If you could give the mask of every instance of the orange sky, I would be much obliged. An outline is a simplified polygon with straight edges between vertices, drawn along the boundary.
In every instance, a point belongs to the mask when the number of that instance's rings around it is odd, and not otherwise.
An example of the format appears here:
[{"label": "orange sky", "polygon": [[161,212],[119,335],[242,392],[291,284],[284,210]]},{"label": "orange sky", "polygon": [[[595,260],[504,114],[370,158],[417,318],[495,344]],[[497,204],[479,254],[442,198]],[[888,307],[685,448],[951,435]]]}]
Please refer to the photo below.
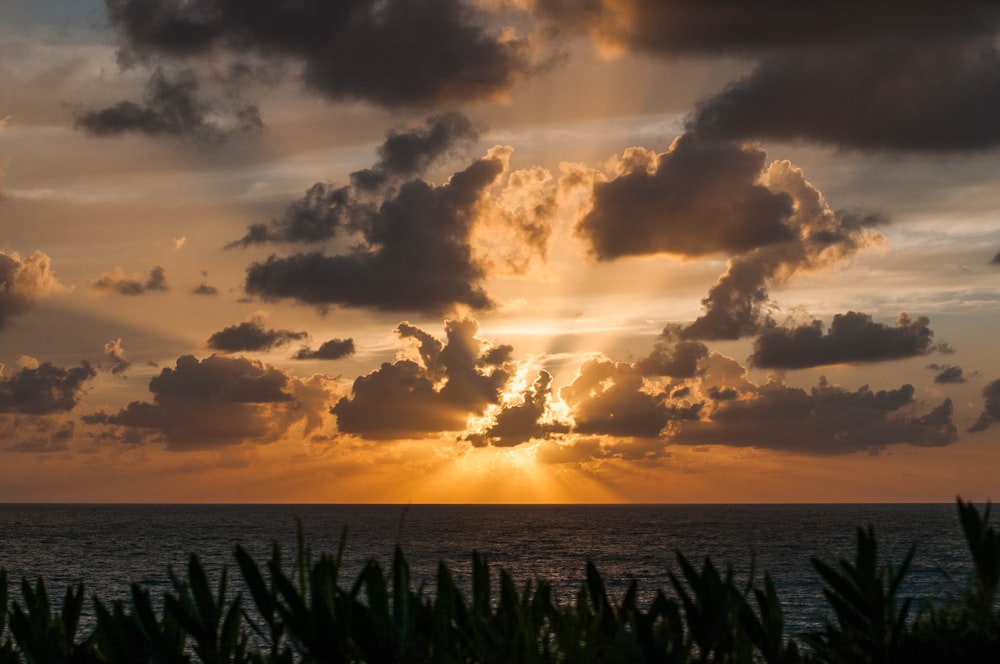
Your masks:
[{"label": "orange sky", "polygon": [[1000,414],[1000,366],[993,333],[1000,323],[1000,161],[1000,65],[995,14],[977,5],[948,12],[921,0],[906,17],[846,4],[835,15],[765,1],[750,16],[708,3],[688,12],[685,3],[601,0],[590,8],[544,0],[351,3],[234,11],[215,1],[149,4],[148,0],[36,4],[14,0],[0,12],[0,430],[0,502],[899,502],[994,498]]}]

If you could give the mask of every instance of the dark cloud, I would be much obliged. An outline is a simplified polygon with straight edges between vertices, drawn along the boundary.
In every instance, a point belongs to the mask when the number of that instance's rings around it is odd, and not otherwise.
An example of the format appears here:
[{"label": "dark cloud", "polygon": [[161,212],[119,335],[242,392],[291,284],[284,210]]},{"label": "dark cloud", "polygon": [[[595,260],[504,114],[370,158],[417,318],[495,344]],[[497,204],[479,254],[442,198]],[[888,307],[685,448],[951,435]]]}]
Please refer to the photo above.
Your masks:
[{"label": "dark cloud", "polygon": [[991,261],[991,264],[996,265],[1000,265],[1000,252],[996,253],[998,254],[995,254]]},{"label": "dark cloud", "polygon": [[237,61],[265,60],[299,65],[303,82],[312,91],[331,100],[367,100],[387,107],[447,105],[497,96],[533,69],[526,41],[488,31],[486,18],[474,6],[460,0],[348,0],[341,2],[247,3],[236,0],[197,0],[193,2],[150,0],[106,0],[109,21],[123,40],[123,57],[148,61],[159,59],[192,61],[207,54],[227,54]]},{"label": "dark cloud", "polygon": [[90,285],[96,289],[110,291],[129,296],[141,295],[156,291],[168,291],[164,268],[157,266],[151,270],[148,278],[144,281],[136,277],[127,275],[118,267],[112,272],[103,274]]},{"label": "dark cloud", "polygon": [[726,143],[704,142],[687,133],[676,140],[669,151],[657,156],[639,149],[627,152],[615,178],[594,184],[591,209],[578,221],[575,231],[589,242],[596,257],[604,261],[624,256],[668,253],[686,256],[700,256],[722,252],[737,253],[766,245],[793,239],[796,233],[788,224],[794,200],[787,194],[760,183],[767,153],[757,147]]},{"label": "dark cloud", "polygon": [[10,451],[31,454],[47,454],[67,451],[74,436],[75,421],[62,421],[58,418],[9,415],[0,416],[0,441],[11,441],[4,449]]},{"label": "dark cloud", "polygon": [[708,349],[704,344],[694,341],[684,341],[674,342],[670,339],[677,334],[677,330],[668,327],[664,332],[665,339],[657,342],[649,356],[641,359],[636,363],[636,369],[644,376],[666,376],[678,378],[692,378],[699,372],[699,363],[708,356]]},{"label": "dark cloud", "polygon": [[841,262],[879,238],[872,228],[885,223],[886,219],[879,214],[832,210],[821,193],[806,180],[802,172],[787,161],[774,161],[761,176],[772,189],[785,192],[792,198],[794,211],[787,222],[794,231],[794,239],[755,248],[731,259],[725,272],[711,289],[703,302],[706,312],[679,334],[685,339],[735,339],[754,334],[764,327],[773,326],[767,314],[770,286],[783,283],[798,272],[819,270]]},{"label": "dark cloud", "polygon": [[267,299],[291,298],[304,303],[322,306],[336,304],[440,314],[459,303],[475,309],[488,309],[493,303],[478,283],[485,277],[484,269],[474,258],[470,239],[480,201],[506,168],[505,156],[491,153],[451,177],[445,185],[435,186],[420,180],[409,181],[379,205],[361,229],[365,242],[349,254],[329,256],[318,252],[297,254],[287,257],[270,256],[266,261],[253,263],[248,269],[245,284],[246,293]]},{"label": "dark cloud", "polygon": [[226,352],[257,351],[266,351],[293,341],[304,339],[309,335],[305,332],[298,332],[282,329],[265,329],[263,324],[264,316],[257,314],[239,324],[227,327],[211,335],[205,344],[211,349]]},{"label": "dark cloud", "polygon": [[213,296],[218,294],[218,290],[216,287],[209,285],[205,283],[202,283],[191,291],[193,295]]},{"label": "dark cloud", "polygon": [[936,364],[930,364],[927,368],[938,372],[934,379],[935,384],[950,384],[965,383],[967,379],[962,368],[958,366],[943,364],[945,365]]},{"label": "dark cloud", "polygon": [[834,364],[876,362],[906,358],[927,354],[933,350],[932,342],[933,332],[928,326],[930,319],[923,317],[912,319],[905,313],[900,314],[894,327],[874,322],[870,315],[853,311],[836,315],[825,334],[820,320],[794,328],[776,327],[764,330],[754,341],[754,351],[750,358],[751,365],[762,368],[796,369]]},{"label": "dark cloud", "polygon": [[991,35],[968,41],[923,41],[903,43],[880,39],[873,44],[842,49],[810,49],[791,57],[785,55],[765,60],[749,76],[727,87],[723,92],[701,103],[689,121],[689,128],[703,135],[728,139],[804,140],[860,149],[929,152],[984,149],[1000,144],[1000,126],[995,119],[1000,113],[1000,58]]},{"label": "dark cloud", "polygon": [[421,438],[464,429],[470,415],[482,415],[488,406],[499,403],[500,394],[511,375],[509,360],[512,349],[508,346],[495,346],[477,338],[478,324],[472,320],[445,322],[446,342],[442,342],[418,328],[402,322],[396,331],[401,338],[414,340],[419,361],[407,359],[382,364],[380,369],[355,379],[350,396],[339,400],[331,411],[337,418],[338,430],[370,439]]},{"label": "dark cloud", "polygon": [[743,55],[758,56],[777,53],[794,53],[803,48],[826,48],[848,46],[859,43],[907,38],[930,42],[946,37],[992,34],[1000,20],[994,6],[987,2],[962,2],[945,6],[934,0],[913,0],[902,7],[896,2],[871,3],[860,0],[832,3],[800,3],[793,0],[765,0],[748,5],[731,2],[688,2],[684,0],[586,0],[581,2],[562,0],[535,0],[532,4],[537,15],[563,31],[585,31],[595,39],[609,46],[660,55]]},{"label": "dark cloud", "polygon": [[267,224],[252,224],[242,239],[227,244],[227,249],[271,242],[321,243],[334,237],[339,233],[364,227],[367,219],[376,214],[379,191],[388,184],[396,184],[403,178],[420,174],[436,159],[449,152],[459,143],[470,142],[479,136],[468,117],[460,113],[453,112],[428,118],[424,126],[402,131],[390,131],[378,149],[379,159],[374,167],[351,173],[351,187],[318,182],[308,189],[303,198],[289,205],[282,217]]},{"label": "dark cloud", "polygon": [[131,362],[128,360],[127,355],[122,345],[122,339],[119,338],[108,342],[104,346],[104,351],[108,369],[113,374],[120,374],[124,372],[131,366]]},{"label": "dark cloud", "polygon": [[699,421],[683,423],[671,439],[672,443],[695,445],[712,444],[753,447],[822,455],[846,454],[861,451],[875,452],[893,444],[906,444],[925,447],[949,445],[957,440],[957,431],[951,419],[953,407],[949,399],[923,414],[915,413],[914,388],[908,384],[896,389],[873,392],[866,386],[852,392],[821,379],[818,386],[808,391],[775,383],[764,384],[751,396],[714,402],[713,409]]},{"label": "dark cloud", "polygon": [[297,380],[278,369],[253,360],[213,355],[202,360],[186,355],[178,358],[175,368],[166,368],[150,380],[149,389],[153,395],[153,402],[134,401],[115,414],[97,413],[83,417],[85,423],[144,430],[149,433],[144,439],[164,442],[172,450],[209,449],[246,442],[267,443],[278,439],[295,424],[304,420],[307,433],[316,427],[327,395],[321,385]]},{"label": "dark cloud", "polygon": [[25,258],[16,253],[8,253],[0,250],[0,329],[4,328],[11,319],[28,313],[40,300],[58,290],[60,286],[51,269],[50,258],[44,253],[37,251]]},{"label": "dark cloud", "polygon": [[983,431],[1000,421],[1000,380],[996,380],[987,385],[982,392],[984,400],[984,410],[978,417],[976,421],[968,430],[970,432],[976,432]]},{"label": "dark cloud", "polygon": [[294,359],[303,360],[334,360],[343,358],[354,354],[355,350],[353,339],[340,339],[334,338],[321,344],[318,349],[314,350],[308,347],[301,348],[294,356]]},{"label": "dark cloud", "polygon": [[485,431],[466,437],[476,446],[512,447],[534,439],[546,439],[555,434],[567,433],[571,430],[568,424],[554,420],[545,420],[550,406],[552,391],[552,375],[545,371],[539,371],[536,380],[521,395],[521,402],[506,405],[497,414],[492,424]]},{"label": "dark cloud", "polygon": [[380,159],[373,167],[352,173],[351,178],[352,184],[362,190],[374,190],[395,179],[421,174],[437,159],[453,150],[458,144],[474,142],[479,136],[479,132],[465,114],[456,111],[427,118],[425,126],[401,131],[393,130],[387,133],[386,140],[376,149]]},{"label": "dark cloud", "polygon": [[[133,133],[189,139],[200,143],[215,144],[223,142],[235,135],[261,132],[263,125],[256,106],[249,104],[232,104],[227,108],[220,108],[200,100],[198,94],[200,85],[191,70],[180,71],[171,78],[158,67],[148,82],[143,102],[121,101],[107,108],[79,113],[76,117],[76,126],[89,134],[102,137]],[[228,116],[230,120],[224,125],[208,118],[221,114]]]},{"label": "dark cloud", "polygon": [[243,238],[226,244],[226,248],[241,247],[272,242],[292,242],[317,243],[330,239],[364,215],[370,215],[373,211],[368,204],[354,199],[350,187],[317,183],[308,189],[304,197],[288,206],[281,219],[274,219],[268,224],[251,224]]},{"label": "dark cloud", "polygon": [[48,362],[40,364],[36,367],[25,367],[10,375],[0,375],[0,413],[8,413],[30,415],[45,415],[69,411],[75,407],[85,383],[96,376],[96,370],[85,360],[80,366],[67,369],[55,366]]},{"label": "dark cloud", "polygon": [[571,409],[575,425],[572,431],[583,434],[599,434],[623,437],[657,438],[670,421],[696,418],[701,405],[685,402],[675,405],[667,405],[666,394],[649,392],[641,374],[634,365],[602,359],[594,359],[585,363],[572,383],[560,389],[560,396]]}]

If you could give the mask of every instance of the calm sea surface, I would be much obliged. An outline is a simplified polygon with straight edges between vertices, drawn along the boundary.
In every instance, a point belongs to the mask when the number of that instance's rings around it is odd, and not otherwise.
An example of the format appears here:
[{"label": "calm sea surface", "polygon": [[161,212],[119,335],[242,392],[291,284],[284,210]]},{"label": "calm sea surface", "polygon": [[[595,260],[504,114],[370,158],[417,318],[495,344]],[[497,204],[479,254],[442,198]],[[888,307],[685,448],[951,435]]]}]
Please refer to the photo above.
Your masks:
[{"label": "calm sea surface", "polygon": [[495,568],[508,568],[520,585],[535,576],[550,580],[560,598],[570,602],[583,581],[587,558],[595,562],[614,596],[621,596],[629,580],[635,578],[646,604],[658,589],[669,587],[667,572],[676,568],[675,550],[696,561],[708,554],[718,566],[732,565],[738,577],[745,579],[752,559],[773,577],[792,632],[817,625],[826,613],[819,579],[809,561],[815,555],[830,563],[853,555],[856,527],[874,526],[882,559],[896,563],[914,543],[918,548],[902,595],[944,597],[958,589],[972,572],[954,505],[520,506],[409,506],[30,505],[0,505],[0,564],[9,571],[12,598],[20,598],[19,578],[44,576],[51,597],[60,597],[66,585],[83,581],[88,592],[108,601],[127,597],[132,581],[148,586],[156,597],[169,587],[168,566],[184,574],[188,554],[195,551],[214,576],[225,566],[235,573],[234,546],[241,543],[263,564],[274,541],[282,545],[286,561],[294,554],[296,522],[300,520],[314,553],[335,551],[343,527],[347,527],[347,579],[351,581],[365,560],[374,556],[387,566],[396,542],[402,545],[416,583],[432,589],[438,560],[446,561],[460,583],[468,580],[473,550],[483,553]]}]

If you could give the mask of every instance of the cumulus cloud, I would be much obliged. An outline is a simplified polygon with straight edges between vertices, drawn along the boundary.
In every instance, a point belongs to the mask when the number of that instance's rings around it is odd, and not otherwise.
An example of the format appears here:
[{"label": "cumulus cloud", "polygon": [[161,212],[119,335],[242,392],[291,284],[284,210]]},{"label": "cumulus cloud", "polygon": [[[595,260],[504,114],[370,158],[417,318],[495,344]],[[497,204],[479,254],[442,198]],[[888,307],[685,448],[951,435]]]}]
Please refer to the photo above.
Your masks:
[{"label": "cumulus cloud", "polygon": [[304,422],[306,434],[320,425],[322,408],[328,395],[321,380],[301,381],[276,368],[248,359],[213,355],[202,360],[186,354],[178,359],[174,368],[165,368],[149,381],[149,389],[153,396],[153,402],[133,401],[116,413],[99,412],[82,417],[85,423],[107,425],[141,432],[142,440],[161,441],[171,450],[210,449],[247,442],[268,443],[277,440],[299,422]]},{"label": "cumulus cloud", "polygon": [[83,361],[80,366],[67,369],[55,366],[49,362],[42,363],[35,366],[26,366],[11,375],[0,374],[0,413],[7,413],[29,415],[45,415],[70,411],[75,407],[86,382],[96,376],[96,372],[89,362]]},{"label": "cumulus cloud", "polygon": [[584,362],[572,383],[559,391],[560,397],[570,407],[575,424],[572,431],[583,434],[600,434],[623,437],[654,438],[673,420],[696,418],[702,404],[686,402],[678,404],[666,404],[667,394],[661,391],[650,391],[639,370],[632,364],[598,358]]},{"label": "cumulus cloud", "polygon": [[552,375],[545,371],[539,371],[535,381],[520,394],[520,401],[504,405],[497,413],[493,421],[484,431],[468,435],[466,439],[470,441],[476,446],[512,447],[536,439],[546,439],[555,434],[564,434],[570,431],[569,425],[553,417],[550,411],[550,405],[552,397]]},{"label": "cumulus cloud", "polygon": [[370,439],[422,438],[448,432],[463,432],[470,416],[483,414],[488,406],[499,403],[501,392],[511,377],[510,346],[492,344],[477,338],[478,324],[473,319],[445,321],[445,343],[417,327],[402,322],[396,329],[397,335],[415,345],[413,358],[402,358],[393,363],[383,363],[379,369],[355,380],[350,395],[339,400],[330,411],[337,417],[338,430]]},{"label": "cumulus cloud", "polygon": [[793,328],[773,327],[765,330],[754,340],[754,351],[750,358],[751,364],[761,368],[795,369],[833,364],[877,362],[912,357],[927,354],[933,350],[932,340],[933,334],[927,317],[912,319],[904,312],[900,314],[894,327],[874,322],[870,315],[852,311],[844,314],[836,314],[825,335],[821,320]]},{"label": "cumulus cloud", "polygon": [[213,296],[218,294],[218,289],[215,287],[205,283],[201,283],[191,291],[192,294],[197,295],[209,296]]},{"label": "cumulus cloud", "polygon": [[62,290],[63,286],[57,280],[52,270],[50,257],[39,251],[23,258],[17,253],[0,251],[0,331],[4,328],[12,318],[26,314],[42,299]]},{"label": "cumulus cloud", "polygon": [[795,231],[793,239],[755,248],[729,259],[726,271],[713,286],[704,302],[705,313],[680,333],[682,337],[692,339],[735,339],[754,334],[767,325],[773,325],[767,314],[770,286],[784,283],[798,272],[819,270],[839,263],[881,239],[873,229],[887,221],[881,214],[837,211],[830,208],[823,195],[804,178],[803,172],[787,161],[774,161],[761,176],[768,187],[788,194],[793,202],[793,211],[786,224]]},{"label": "cumulus cloud", "polygon": [[[199,99],[199,83],[192,70],[183,70],[169,77],[161,68],[157,68],[148,81],[144,99],[141,103],[121,101],[103,109],[79,112],[76,117],[76,127],[91,135],[101,137],[131,133],[187,139],[206,144],[219,144],[239,134],[259,133],[263,128],[257,107],[251,104],[230,103],[225,109]],[[220,115],[226,116],[227,122],[223,124],[210,118]]]},{"label": "cumulus cloud", "polygon": [[209,349],[230,353],[244,351],[265,351],[308,337],[307,333],[281,329],[264,329],[265,314],[257,312],[241,323],[227,327],[211,335],[206,343]]},{"label": "cumulus cloud", "polygon": [[164,267],[156,266],[150,272],[148,278],[144,281],[135,275],[127,275],[120,267],[116,267],[113,271],[104,273],[90,285],[95,289],[107,291],[130,296],[136,296],[158,291],[168,291]]},{"label": "cumulus cloud", "polygon": [[996,265],[1000,265],[1000,252],[997,252],[991,260],[991,264]]},{"label": "cumulus cloud", "polygon": [[984,409],[975,422],[968,430],[970,432],[976,432],[983,431],[987,429],[1000,421],[1000,380],[996,380],[987,385],[982,392],[984,400]]},{"label": "cumulus cloud", "polygon": [[322,343],[319,348],[314,350],[309,347],[303,347],[294,355],[294,359],[303,360],[334,360],[343,358],[354,354],[355,350],[353,339],[344,339],[334,338]]},{"label": "cumulus cloud", "polygon": [[951,419],[953,408],[951,401],[946,400],[924,413],[917,412],[913,386],[907,384],[895,389],[873,392],[866,386],[854,391],[830,384],[823,377],[817,386],[808,391],[773,382],[761,386],[752,394],[737,398],[715,399],[698,422],[685,422],[671,438],[671,443],[692,445],[715,444],[741,447],[745,446],[820,455],[844,454],[862,451],[874,452],[893,444],[906,444],[924,447],[946,446],[957,441],[957,431]]},{"label": "cumulus cloud", "polygon": [[950,384],[965,383],[967,379],[962,368],[958,366],[933,363],[926,367],[937,372],[934,378],[935,384]]},{"label": "cumulus cloud", "polygon": [[793,212],[791,195],[760,183],[767,155],[761,148],[727,143],[704,142],[687,133],[676,139],[668,152],[656,155],[640,148],[633,148],[624,154],[616,173],[609,181],[595,181],[590,208],[577,223],[576,232],[588,241],[595,256],[603,261],[623,256],[665,253],[696,257],[723,252],[736,253],[795,238],[794,230],[787,224]]},{"label": "cumulus cloud", "polygon": [[123,347],[121,338],[107,342],[104,346],[104,351],[108,369],[113,374],[121,374],[129,368],[131,364]]},{"label": "cumulus cloud", "polygon": [[473,5],[458,0],[373,2],[361,0],[333,3],[261,3],[249,5],[215,0],[189,2],[150,0],[109,0],[106,4],[110,23],[122,39],[122,54],[125,60],[190,62],[211,55],[226,56],[237,62],[263,62],[296,66],[307,89],[330,100],[365,100],[388,107],[449,105],[493,97],[504,92],[533,69],[528,43],[510,34],[488,29],[486,17]]},{"label": "cumulus cloud", "polygon": [[664,330],[661,340],[657,341],[649,355],[636,363],[636,369],[644,376],[666,376],[678,378],[692,378],[700,371],[699,365],[708,355],[708,347],[697,341],[673,341],[679,330],[673,327],[669,327]]},{"label": "cumulus cloud", "polygon": [[474,257],[470,241],[479,203],[506,168],[505,153],[498,155],[491,152],[438,187],[418,179],[405,183],[373,211],[361,230],[365,241],[350,253],[330,256],[319,252],[299,253],[286,257],[271,256],[263,262],[255,262],[247,269],[245,292],[267,299],[288,298],[320,306],[335,304],[440,314],[459,303],[478,310],[489,308],[493,303],[479,284],[485,276],[484,268]]}]

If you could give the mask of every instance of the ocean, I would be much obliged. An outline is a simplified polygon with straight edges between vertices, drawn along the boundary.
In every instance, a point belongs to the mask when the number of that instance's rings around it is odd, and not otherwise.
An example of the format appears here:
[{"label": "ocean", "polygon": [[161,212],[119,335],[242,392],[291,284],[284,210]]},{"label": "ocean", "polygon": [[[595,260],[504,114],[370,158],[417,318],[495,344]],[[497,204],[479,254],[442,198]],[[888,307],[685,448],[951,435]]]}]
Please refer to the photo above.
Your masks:
[{"label": "ocean", "polygon": [[415,583],[432,592],[438,560],[446,562],[461,585],[469,580],[472,550],[484,554],[494,570],[509,569],[519,586],[536,576],[550,581],[559,600],[571,602],[584,579],[586,560],[593,560],[614,597],[621,597],[630,579],[636,579],[644,606],[659,589],[669,589],[668,571],[677,569],[675,550],[699,564],[708,555],[718,567],[732,566],[738,579],[746,580],[753,565],[760,583],[765,570],[771,574],[783,604],[789,633],[816,628],[828,614],[819,579],[809,560],[814,556],[832,564],[853,556],[856,528],[874,526],[881,559],[897,564],[913,544],[917,551],[900,595],[941,599],[959,591],[972,572],[954,504],[888,505],[497,505],[66,505],[0,504],[0,564],[8,571],[12,599],[20,598],[20,578],[44,577],[50,597],[59,598],[68,584],[84,583],[87,596],[97,594],[104,602],[128,598],[130,583],[137,582],[149,588],[155,597],[170,589],[168,567],[184,576],[189,552],[196,552],[214,581],[223,568],[238,578],[233,552],[236,543],[244,546],[263,565],[274,541],[281,545],[286,562],[293,560],[298,522],[313,553],[335,552],[343,529],[347,527],[345,580],[350,583],[367,558],[378,558],[387,569],[396,543],[402,545]]}]

